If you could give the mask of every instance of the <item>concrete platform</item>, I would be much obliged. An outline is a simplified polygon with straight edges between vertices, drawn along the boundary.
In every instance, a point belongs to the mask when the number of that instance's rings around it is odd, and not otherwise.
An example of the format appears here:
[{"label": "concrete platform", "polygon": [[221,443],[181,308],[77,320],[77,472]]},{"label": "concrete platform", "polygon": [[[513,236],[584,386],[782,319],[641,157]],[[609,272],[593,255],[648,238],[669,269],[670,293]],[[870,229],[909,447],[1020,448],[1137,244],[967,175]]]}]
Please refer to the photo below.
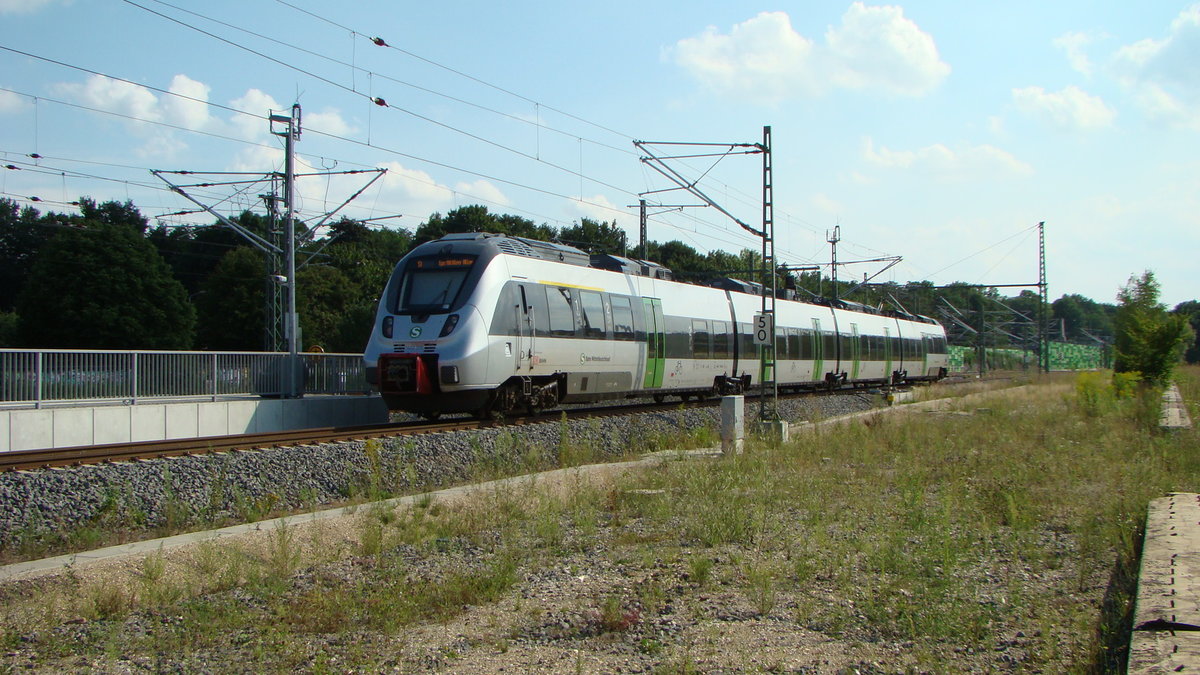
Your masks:
[{"label": "concrete platform", "polygon": [[59,407],[36,409],[0,410],[0,452],[35,449],[255,433],[317,427],[362,425],[387,422],[387,408],[379,396],[343,396],[310,396],[298,399],[232,398],[228,400]]},{"label": "concrete platform", "polygon": [[1175,493],[1151,502],[1148,512],[1127,673],[1197,672],[1200,668],[1200,542],[1200,493]]}]

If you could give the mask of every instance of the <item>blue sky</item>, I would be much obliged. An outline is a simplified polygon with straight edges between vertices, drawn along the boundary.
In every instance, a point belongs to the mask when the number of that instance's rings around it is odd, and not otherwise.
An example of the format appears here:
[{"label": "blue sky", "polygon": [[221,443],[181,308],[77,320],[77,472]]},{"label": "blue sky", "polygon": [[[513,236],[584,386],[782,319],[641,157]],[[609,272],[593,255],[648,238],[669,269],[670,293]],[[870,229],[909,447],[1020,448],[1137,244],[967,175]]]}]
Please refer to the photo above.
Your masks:
[{"label": "blue sky", "polygon": [[[850,2],[495,3],[319,2],[312,0],[0,0],[0,161],[21,169],[0,171],[0,194],[20,200],[39,196],[42,210],[68,210],[78,195],[134,201],[146,215],[168,224],[209,223],[208,216],[164,216],[191,206],[149,174],[149,170],[272,171],[282,168],[281,142],[268,133],[267,112],[302,105],[301,170],[387,168],[389,173],[344,212],[412,230],[430,214],[474,203],[562,227],[585,217],[617,222],[636,241],[638,193],[671,186],[641,162],[631,140],[759,143],[764,124],[772,127],[776,239],[781,263],[827,262],[827,231],[840,225],[839,260],[903,256],[880,280],[1011,284],[1037,281],[1037,221],[1046,221],[1050,296],[1076,292],[1109,303],[1130,275],[1153,269],[1169,304],[1200,297],[1200,5],[1172,2],[911,2],[887,5]],[[716,164],[698,158],[677,166],[721,205],[751,225],[761,220],[761,159],[733,155]],[[648,232],[656,241],[679,239],[701,250],[759,248],[758,240],[712,209],[687,208],[654,216]],[[363,176],[301,180],[301,216],[311,219],[362,186]],[[231,189],[196,190],[228,213],[259,205],[260,186],[239,196]],[[842,268],[842,278],[876,272],[879,264]],[[678,192],[653,195],[664,203],[695,203]]]}]

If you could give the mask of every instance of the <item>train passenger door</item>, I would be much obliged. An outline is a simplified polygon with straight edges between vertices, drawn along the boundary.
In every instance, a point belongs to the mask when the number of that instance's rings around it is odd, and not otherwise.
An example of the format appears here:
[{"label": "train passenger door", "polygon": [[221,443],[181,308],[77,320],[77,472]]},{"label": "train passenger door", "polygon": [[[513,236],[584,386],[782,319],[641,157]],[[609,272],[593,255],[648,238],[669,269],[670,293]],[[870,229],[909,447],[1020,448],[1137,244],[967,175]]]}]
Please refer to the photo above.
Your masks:
[{"label": "train passenger door", "polygon": [[664,374],[665,358],[665,337],[664,320],[661,305],[661,300],[656,298],[643,298],[643,307],[645,316],[646,336],[646,360],[643,384],[644,389],[658,388],[662,386]]},{"label": "train passenger door", "polygon": [[819,382],[824,380],[823,351],[823,340],[820,319],[814,317],[812,320],[813,332],[811,336],[812,343],[813,365],[813,372],[812,376],[813,380]]},{"label": "train passenger door", "polygon": [[929,358],[932,342],[932,337],[927,334],[922,334],[921,340],[922,360],[922,366],[920,376],[924,376],[928,374],[930,369],[929,362]]},{"label": "train passenger door", "polygon": [[890,328],[884,327],[884,358],[885,364],[884,375],[890,382],[893,369],[892,362],[893,356],[892,351],[893,343]]},{"label": "train passenger door", "polygon": [[852,380],[859,380],[861,353],[861,344],[858,324],[851,324],[851,343],[850,348],[851,368],[851,372],[850,376]]}]

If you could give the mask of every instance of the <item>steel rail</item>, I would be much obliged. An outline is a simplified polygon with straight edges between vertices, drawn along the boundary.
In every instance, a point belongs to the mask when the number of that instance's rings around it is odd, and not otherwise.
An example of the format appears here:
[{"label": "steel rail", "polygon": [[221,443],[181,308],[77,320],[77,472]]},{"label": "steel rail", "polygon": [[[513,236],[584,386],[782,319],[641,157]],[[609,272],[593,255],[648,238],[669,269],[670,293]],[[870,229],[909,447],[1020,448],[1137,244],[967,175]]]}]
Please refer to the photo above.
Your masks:
[{"label": "steel rail", "polygon": [[287,431],[57,448],[0,452],[0,472],[30,470],[197,455],[225,452],[255,450],[311,444],[433,433],[555,422],[565,414],[569,420],[678,410],[682,407],[705,407],[718,405],[719,398],[683,403],[663,404],[659,403],[556,410],[508,419],[455,419],[437,422],[424,421],[341,427],[326,427]]}]

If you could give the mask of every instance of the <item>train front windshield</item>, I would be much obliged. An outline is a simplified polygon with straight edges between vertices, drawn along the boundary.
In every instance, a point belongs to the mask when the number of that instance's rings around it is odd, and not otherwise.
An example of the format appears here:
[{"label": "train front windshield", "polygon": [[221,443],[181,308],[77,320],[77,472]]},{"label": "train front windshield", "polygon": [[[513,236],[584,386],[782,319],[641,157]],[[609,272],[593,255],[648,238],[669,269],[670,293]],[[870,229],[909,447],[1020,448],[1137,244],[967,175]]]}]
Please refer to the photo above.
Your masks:
[{"label": "train front windshield", "polygon": [[448,312],[455,303],[475,262],[475,256],[455,255],[451,256],[422,256],[409,262],[402,277],[395,314],[428,314]]}]

